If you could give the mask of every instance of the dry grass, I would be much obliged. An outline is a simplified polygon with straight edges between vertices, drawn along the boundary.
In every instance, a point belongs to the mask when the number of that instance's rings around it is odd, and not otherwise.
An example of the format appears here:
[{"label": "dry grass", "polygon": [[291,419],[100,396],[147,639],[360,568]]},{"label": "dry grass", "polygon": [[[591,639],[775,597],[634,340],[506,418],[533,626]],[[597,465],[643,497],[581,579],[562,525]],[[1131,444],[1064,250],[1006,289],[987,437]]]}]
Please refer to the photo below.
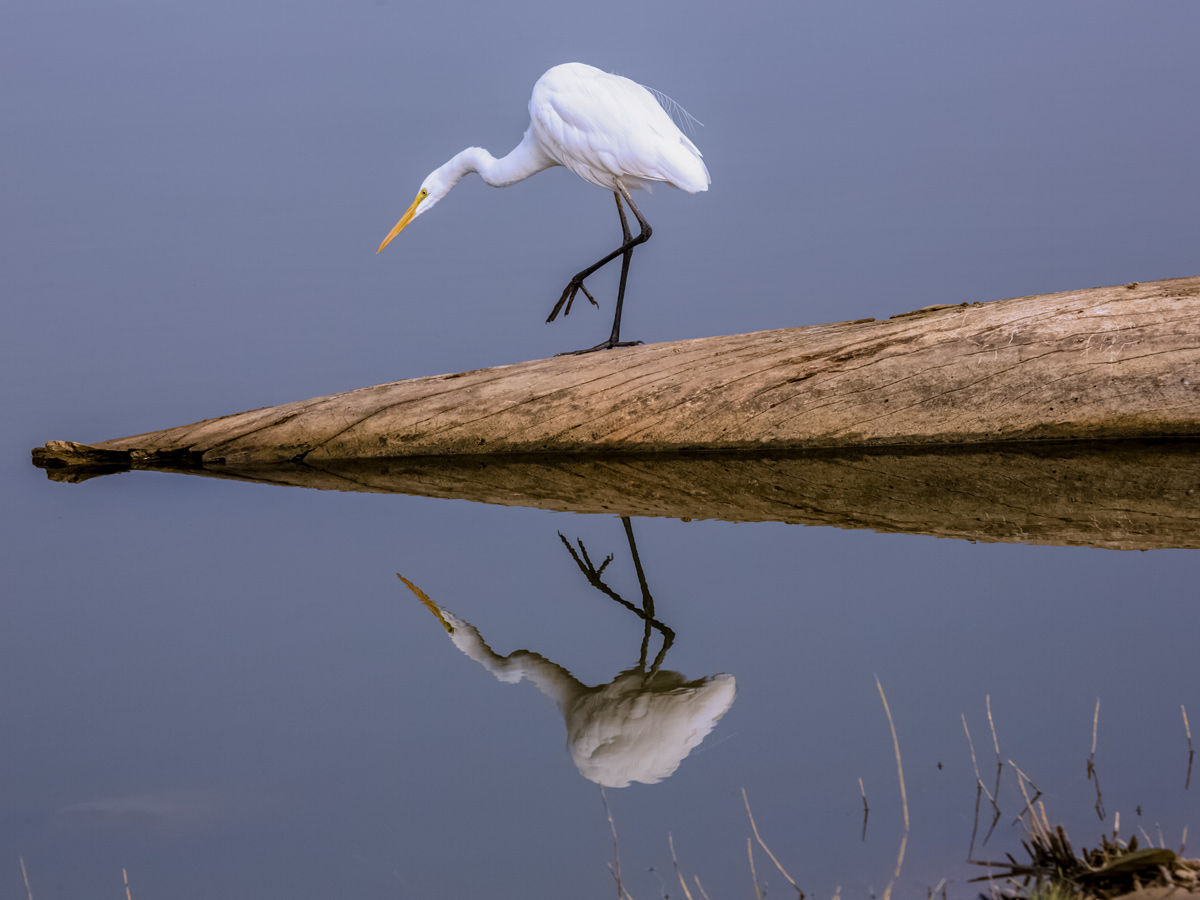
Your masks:
[{"label": "dry grass", "polygon": [[1176,887],[1192,891],[1200,890],[1200,860],[1189,860],[1171,849],[1151,846],[1140,848],[1136,836],[1127,843],[1115,837],[1102,836],[1100,846],[1075,852],[1062,825],[1051,828],[1043,811],[1033,817],[1034,826],[1022,844],[1029,858],[1027,862],[1019,862],[1009,853],[1005,862],[975,862],[996,871],[972,881],[992,880],[998,876],[1013,883],[1019,890],[999,896],[1055,897],[1082,899],[1108,900],[1150,886]]},{"label": "dry grass", "polygon": [[[1179,851],[1168,849],[1160,834],[1157,848],[1143,829],[1144,847],[1135,835],[1126,842],[1120,838],[1120,812],[1114,814],[1112,834],[1102,836],[1098,847],[1074,851],[1063,825],[1051,826],[1037,786],[1010,759],[1007,764],[1015,770],[1025,806],[1017,820],[1025,822],[1027,837],[1021,842],[1028,860],[1021,862],[1007,852],[1005,862],[967,860],[973,864],[989,867],[989,874],[971,881],[991,881],[993,897],[1038,900],[1110,900],[1149,887],[1176,888],[1189,892],[1200,891],[1200,860],[1184,858],[1187,830],[1183,831]],[[1103,821],[1105,814],[1095,763],[1100,703],[1098,698],[1093,718],[1091,750],[1087,760],[1087,777],[1094,785],[1096,793],[1095,810]],[[1189,765],[1185,789],[1190,778],[1192,747],[1185,709],[1182,710],[1188,739]],[[996,878],[1006,881],[1007,892],[996,887]]]}]

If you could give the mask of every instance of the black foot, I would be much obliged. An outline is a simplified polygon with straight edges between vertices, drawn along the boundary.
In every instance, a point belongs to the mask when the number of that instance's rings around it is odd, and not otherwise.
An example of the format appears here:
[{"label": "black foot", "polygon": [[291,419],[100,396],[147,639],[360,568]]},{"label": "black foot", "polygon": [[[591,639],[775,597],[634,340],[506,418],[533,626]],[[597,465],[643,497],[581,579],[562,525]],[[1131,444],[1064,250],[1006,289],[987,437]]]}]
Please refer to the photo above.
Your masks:
[{"label": "black foot", "polygon": [[[569,314],[574,300],[578,291],[582,291],[585,296],[593,306],[599,308],[599,304],[590,293],[581,279],[577,276],[567,286],[545,322],[553,322],[561,309],[565,318]],[[565,303],[565,311],[563,309]]]},{"label": "black foot", "polygon": [[556,354],[556,356],[575,355],[580,355],[592,352],[612,349],[622,347],[629,347],[641,345],[643,341],[614,342],[611,339],[590,348]]}]

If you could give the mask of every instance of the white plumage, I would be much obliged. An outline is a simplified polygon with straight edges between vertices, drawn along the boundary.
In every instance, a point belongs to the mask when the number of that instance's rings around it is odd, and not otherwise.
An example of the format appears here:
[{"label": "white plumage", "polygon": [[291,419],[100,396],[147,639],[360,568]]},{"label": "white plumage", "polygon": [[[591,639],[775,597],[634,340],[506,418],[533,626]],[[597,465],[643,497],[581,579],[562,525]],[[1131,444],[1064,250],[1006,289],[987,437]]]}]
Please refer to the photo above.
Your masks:
[{"label": "white plumage", "polygon": [[[572,278],[547,320],[552,321],[563,307],[568,314],[578,290],[596,305],[583,280],[619,255],[624,259],[611,338],[589,351],[636,344],[618,341],[625,283],[633,248],[649,238],[652,230],[634,203],[629,192],[659,181],[692,193],[707,190],[711,180],[698,147],[682,133],[651,92],[634,81],[579,63],[568,63],[551,68],[535,84],[529,104],[530,124],[520,145],[500,160],[481,147],[469,147],[429,174],[408,210],[379,246],[380,251],[414,219],[434,207],[464,175],[476,171],[490,186],[505,187],[552,166],[563,165],[586,181],[614,192],[625,239],[620,247]],[[631,235],[622,205],[624,199],[642,227],[639,235]]]},{"label": "white plumage", "polygon": [[652,182],[663,182],[692,193],[707,190],[711,180],[698,147],[683,134],[650,91],[633,81],[580,63],[568,63],[549,70],[536,82],[529,104],[532,135],[553,159],[590,183],[614,191],[643,187]]}]

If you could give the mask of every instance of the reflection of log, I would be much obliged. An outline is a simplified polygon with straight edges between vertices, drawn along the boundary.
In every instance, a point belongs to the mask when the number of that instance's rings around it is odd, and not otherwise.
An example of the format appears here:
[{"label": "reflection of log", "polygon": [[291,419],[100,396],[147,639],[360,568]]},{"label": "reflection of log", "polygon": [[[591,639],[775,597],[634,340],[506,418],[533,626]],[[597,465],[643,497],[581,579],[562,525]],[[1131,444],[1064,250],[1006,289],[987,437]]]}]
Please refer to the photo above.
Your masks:
[{"label": "reflection of log", "polygon": [[[1190,278],[923,310],[879,322],[844,323],[659,344],[411,380],[258,410],[95,445],[101,451],[233,463],[456,454],[571,452],[666,452],[684,450],[750,450],[1200,435],[1200,277]],[[89,448],[52,441],[40,455],[46,465],[86,459]]]},{"label": "reflection of log", "polygon": [[[746,521],[773,521],[914,533],[975,540],[1094,546],[1119,549],[1200,548],[1200,451],[1193,441],[1149,443],[1129,442],[1012,445],[1005,448],[875,450],[749,458],[736,454],[681,457],[575,457],[571,455],[378,459],[209,466],[176,470],[218,477],[333,490],[399,493],[589,513]],[[75,480],[112,469],[52,468],[51,477]]]}]

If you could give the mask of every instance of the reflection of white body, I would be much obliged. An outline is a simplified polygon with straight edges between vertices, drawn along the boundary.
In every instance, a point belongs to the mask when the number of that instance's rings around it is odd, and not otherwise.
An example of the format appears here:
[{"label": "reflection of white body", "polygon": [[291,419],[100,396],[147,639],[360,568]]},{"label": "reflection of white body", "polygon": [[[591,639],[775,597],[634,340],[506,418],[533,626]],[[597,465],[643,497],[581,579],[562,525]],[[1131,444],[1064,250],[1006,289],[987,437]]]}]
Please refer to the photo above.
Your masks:
[{"label": "reflection of white body", "polygon": [[634,781],[653,784],[671,775],[683,759],[708,735],[736,698],[736,685],[734,676],[724,674],[689,682],[680,673],[660,671],[651,676],[639,668],[623,672],[610,684],[590,688],[580,682],[566,669],[531,651],[519,650],[504,658],[491,650],[474,627],[442,609],[436,612],[445,624],[455,646],[502,681],[512,683],[527,679],[558,703],[565,720],[571,755],[582,776],[607,787],[625,787]]}]

